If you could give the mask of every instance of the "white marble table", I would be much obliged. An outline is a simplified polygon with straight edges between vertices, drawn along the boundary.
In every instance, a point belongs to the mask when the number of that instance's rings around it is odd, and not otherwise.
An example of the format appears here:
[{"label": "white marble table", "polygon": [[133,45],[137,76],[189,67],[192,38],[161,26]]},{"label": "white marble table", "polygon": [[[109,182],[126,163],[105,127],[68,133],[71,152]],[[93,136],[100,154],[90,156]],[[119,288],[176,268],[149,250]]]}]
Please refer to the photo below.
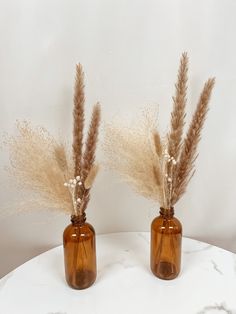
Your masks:
[{"label": "white marble table", "polygon": [[124,233],[110,234],[97,236],[98,277],[96,283],[87,290],[74,290],[68,287],[64,279],[63,252],[62,247],[58,247],[40,255],[21,266],[0,280],[0,314],[117,314],[200,314],[221,313],[236,314],[236,255],[214,246],[187,238],[183,238],[182,272],[177,279],[170,281],[163,281],[153,276],[149,269],[149,233],[132,233]]}]

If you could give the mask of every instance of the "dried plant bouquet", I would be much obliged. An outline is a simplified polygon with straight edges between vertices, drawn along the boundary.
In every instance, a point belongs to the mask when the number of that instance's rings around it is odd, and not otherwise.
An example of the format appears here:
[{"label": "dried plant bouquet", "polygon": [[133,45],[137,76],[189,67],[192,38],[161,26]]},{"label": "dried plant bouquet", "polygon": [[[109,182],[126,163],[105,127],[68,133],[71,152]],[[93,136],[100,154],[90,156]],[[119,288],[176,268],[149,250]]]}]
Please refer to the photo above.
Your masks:
[{"label": "dried plant bouquet", "polygon": [[89,201],[91,188],[98,171],[98,166],[95,162],[95,153],[98,136],[98,132],[100,120],[100,107],[99,103],[94,105],[90,124],[86,140],[83,146],[84,128],[84,105],[85,101],[84,88],[84,75],[81,64],[76,66],[76,76],[74,93],[73,130],[73,139],[72,150],[68,150],[64,144],[57,142],[43,127],[34,127],[27,121],[17,122],[17,135],[13,136],[7,136],[4,142],[9,151],[10,159],[10,164],[8,170],[21,189],[29,191],[33,194],[33,201],[25,200],[23,203],[26,208],[33,206],[49,208],[55,209],[75,216],[79,216],[83,214]]},{"label": "dried plant bouquet", "polygon": [[183,140],[186,111],[185,113],[187,100],[188,58],[187,53],[183,53],[181,57],[177,81],[175,88],[175,94],[173,98],[173,109],[171,115],[170,128],[168,133],[162,138],[156,126],[156,117],[146,114],[143,121],[139,122],[139,125],[135,127],[124,127],[111,124],[106,127],[105,148],[108,166],[119,173],[138,193],[159,203],[162,208],[172,208],[185,192],[188,184],[194,173],[195,163],[197,156],[197,146],[200,140],[202,128],[207,114],[209,101],[215,80],[211,78],[206,82],[201,93],[189,127]]}]

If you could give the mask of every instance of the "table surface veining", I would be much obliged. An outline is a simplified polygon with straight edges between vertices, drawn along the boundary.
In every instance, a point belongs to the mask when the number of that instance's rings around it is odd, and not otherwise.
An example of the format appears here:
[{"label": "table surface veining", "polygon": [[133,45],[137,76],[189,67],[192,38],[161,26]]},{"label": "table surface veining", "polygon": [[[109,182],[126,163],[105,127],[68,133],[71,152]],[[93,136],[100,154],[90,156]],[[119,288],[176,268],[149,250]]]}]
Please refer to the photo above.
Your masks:
[{"label": "table surface veining", "polygon": [[74,290],[68,287],[64,278],[63,251],[61,246],[46,252],[32,259],[4,277],[0,281],[0,314],[122,314],[206,314],[221,313],[236,314],[236,255],[232,253],[206,243],[184,238],[182,250],[182,271],[177,279],[170,281],[162,281],[151,274],[149,267],[149,233],[136,232],[97,235],[97,252],[98,274],[95,284],[86,290]]}]

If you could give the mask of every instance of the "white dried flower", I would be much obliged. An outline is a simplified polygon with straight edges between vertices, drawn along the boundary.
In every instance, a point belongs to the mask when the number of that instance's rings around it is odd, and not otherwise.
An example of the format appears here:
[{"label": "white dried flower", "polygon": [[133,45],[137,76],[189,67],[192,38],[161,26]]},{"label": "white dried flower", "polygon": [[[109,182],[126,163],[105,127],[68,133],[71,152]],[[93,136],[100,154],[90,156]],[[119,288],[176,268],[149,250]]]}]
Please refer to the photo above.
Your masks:
[{"label": "white dried flower", "polygon": [[76,176],[76,180],[78,181],[82,178],[80,176]]},{"label": "white dried flower", "polygon": [[165,149],[164,154],[165,155],[163,155],[165,159],[170,159],[170,156],[167,149]]}]

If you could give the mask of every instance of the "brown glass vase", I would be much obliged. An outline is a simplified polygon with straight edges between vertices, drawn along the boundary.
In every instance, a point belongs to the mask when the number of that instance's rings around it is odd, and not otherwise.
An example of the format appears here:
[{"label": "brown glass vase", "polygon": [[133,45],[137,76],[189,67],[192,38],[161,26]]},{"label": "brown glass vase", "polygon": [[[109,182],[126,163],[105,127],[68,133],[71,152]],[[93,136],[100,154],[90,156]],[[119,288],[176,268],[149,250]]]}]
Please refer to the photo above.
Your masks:
[{"label": "brown glass vase", "polygon": [[63,234],[64,258],[65,272],[66,280],[69,286],[75,289],[84,289],[90,287],[95,281],[97,273],[96,268],[96,255],[95,232],[93,226],[86,222],[86,217],[84,213],[82,216],[71,216],[71,224],[66,227]]},{"label": "brown glass vase", "polygon": [[150,259],[151,269],[154,275],[162,279],[168,280],[173,279],[177,277],[180,271],[181,267],[181,253],[182,231],[182,226],[179,220],[174,217],[174,208],[167,209],[161,208],[160,211],[160,216],[156,217],[153,221],[151,225],[151,254]]}]

